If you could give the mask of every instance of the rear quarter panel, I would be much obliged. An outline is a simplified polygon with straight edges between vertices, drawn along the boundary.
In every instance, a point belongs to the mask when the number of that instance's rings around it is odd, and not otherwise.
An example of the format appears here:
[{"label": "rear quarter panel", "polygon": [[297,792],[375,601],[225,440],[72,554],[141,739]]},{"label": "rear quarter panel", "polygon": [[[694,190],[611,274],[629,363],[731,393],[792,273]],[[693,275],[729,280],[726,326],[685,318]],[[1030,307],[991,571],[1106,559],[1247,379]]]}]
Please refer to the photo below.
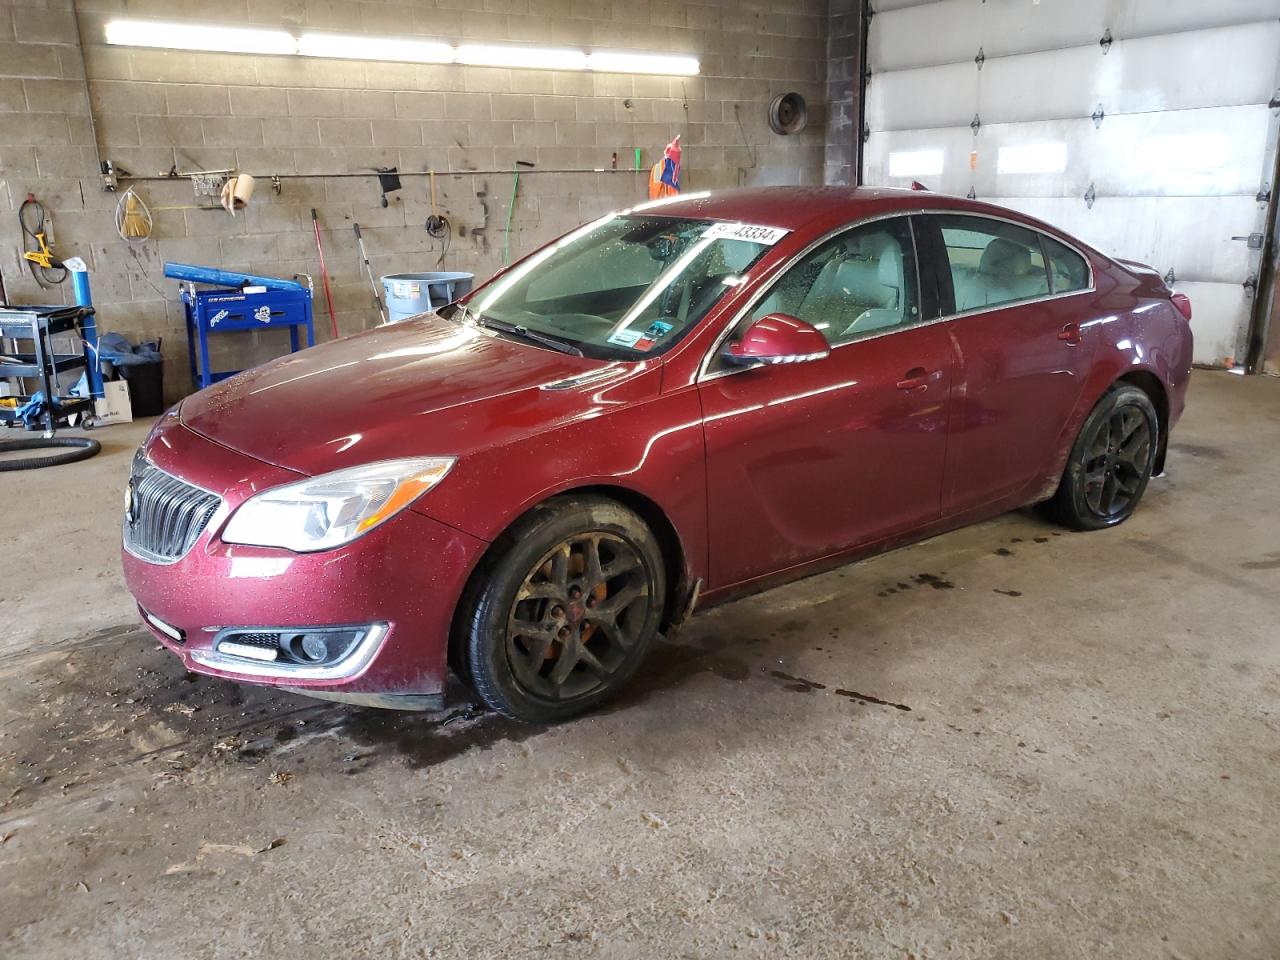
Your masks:
[{"label": "rear quarter panel", "polygon": [[1068,455],[1086,417],[1108,390],[1120,379],[1142,372],[1156,377],[1163,389],[1167,421],[1157,461],[1162,462],[1170,428],[1175,424],[1183,411],[1191,366],[1192,336],[1189,324],[1166,297],[1155,290],[1144,277],[1136,276],[1105,258],[1097,257],[1094,262],[1096,292],[1093,297],[1081,299],[1079,322],[1089,325],[1098,339],[1090,372],[1081,392],[1081,398],[1057,440],[1056,454],[1033,499],[1043,499],[1053,493],[1063,472]]}]

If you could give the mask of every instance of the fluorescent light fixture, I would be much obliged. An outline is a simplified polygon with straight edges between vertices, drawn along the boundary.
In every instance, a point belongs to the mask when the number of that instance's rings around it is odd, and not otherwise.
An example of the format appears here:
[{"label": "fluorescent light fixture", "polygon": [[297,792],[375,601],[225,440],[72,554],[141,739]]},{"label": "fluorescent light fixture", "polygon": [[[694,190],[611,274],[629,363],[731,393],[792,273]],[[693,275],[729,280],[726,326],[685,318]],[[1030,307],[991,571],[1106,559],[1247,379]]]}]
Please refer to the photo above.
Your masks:
[{"label": "fluorescent light fixture", "polygon": [[454,49],[448,44],[440,41],[382,38],[365,36],[316,33],[304,33],[297,42],[297,53],[304,56],[359,60],[435,63],[451,63],[454,58]]},{"label": "fluorescent light fixture", "polygon": [[604,51],[595,51],[588,58],[588,68],[593,71],[602,72],[634,73],[677,76],[696,76],[701,68],[698,60],[692,56]]},{"label": "fluorescent light fixture", "polygon": [[105,37],[108,44],[209,51],[266,54],[294,54],[298,43],[293,36],[282,30],[220,26],[186,23],[131,20],[112,20],[105,24]]},{"label": "fluorescent light fixture", "polygon": [[940,149],[927,149],[925,150],[903,151],[891,152],[889,156],[889,176],[894,177],[940,176],[944,169],[944,151]]},{"label": "fluorescent light fixture", "polygon": [[454,58],[457,63],[468,65],[563,70],[585,70],[588,56],[580,50],[514,45],[499,45],[464,43],[457,47]]},{"label": "fluorescent light fixture", "polygon": [[1002,174],[1027,174],[1060,173],[1065,171],[1067,164],[1067,146],[1065,142],[1046,142],[999,147],[997,159],[997,173]]},{"label": "fluorescent light fixture", "polygon": [[516,44],[462,43],[456,47],[439,40],[306,32],[297,38],[285,30],[115,18],[104,25],[105,43],[116,45],[247,54],[297,55],[322,58],[419,63],[451,63],[478,66],[629,73],[693,77],[699,73],[699,61],[694,57],[676,54],[599,51],[589,55],[584,50]]}]

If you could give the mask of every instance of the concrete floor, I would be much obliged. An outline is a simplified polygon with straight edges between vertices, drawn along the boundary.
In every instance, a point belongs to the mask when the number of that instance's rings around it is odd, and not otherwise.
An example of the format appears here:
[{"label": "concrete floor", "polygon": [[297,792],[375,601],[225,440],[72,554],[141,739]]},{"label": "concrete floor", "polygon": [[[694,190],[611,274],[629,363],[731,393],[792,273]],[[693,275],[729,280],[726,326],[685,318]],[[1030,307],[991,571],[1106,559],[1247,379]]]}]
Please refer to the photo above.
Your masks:
[{"label": "concrete floor", "polygon": [[[447,713],[427,718],[344,708],[188,676],[136,626],[114,561],[119,491],[144,425],[100,432],[107,452],[93,461],[30,475],[0,474],[5,556],[24,587],[4,589],[0,683],[0,955],[7,957],[534,957],[671,957],[1280,958],[1280,519],[1280,382],[1198,372],[1168,467],[1131,523],[1102,534],[1065,534],[1022,512],[704,614],[657,653],[636,689],[605,712],[553,729],[518,727],[456,701]],[[15,534],[20,518],[46,518]]]}]

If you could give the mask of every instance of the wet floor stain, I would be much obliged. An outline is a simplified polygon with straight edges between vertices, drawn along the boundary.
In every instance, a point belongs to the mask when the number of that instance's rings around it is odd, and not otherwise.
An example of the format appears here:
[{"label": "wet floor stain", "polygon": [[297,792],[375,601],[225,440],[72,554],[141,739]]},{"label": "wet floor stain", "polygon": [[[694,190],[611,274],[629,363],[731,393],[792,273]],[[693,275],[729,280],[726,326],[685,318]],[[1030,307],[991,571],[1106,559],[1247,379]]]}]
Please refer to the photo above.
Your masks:
[{"label": "wet floor stain", "polygon": [[1014,555],[1013,551],[1005,547],[999,547],[994,551],[995,555],[1005,557],[1013,556]]},{"label": "wet floor stain", "polygon": [[894,584],[885,587],[876,594],[880,597],[885,597],[912,589],[912,584],[905,582],[899,581]]},{"label": "wet floor stain", "polygon": [[484,709],[463,688],[452,685],[446,695],[446,710],[431,714],[384,711],[311,700],[266,687],[242,685],[188,673],[144,631],[128,627],[100,631],[60,646],[9,661],[0,678],[0,814],[11,815],[50,798],[87,796],[97,781],[114,776],[114,768],[141,763],[163,779],[185,779],[227,764],[271,768],[273,777],[290,777],[308,770],[359,773],[390,759],[420,770],[474,749],[486,750],[503,741],[518,742],[542,733],[544,728],[516,723]]},{"label": "wet floor stain", "polygon": [[912,577],[913,582],[918,585],[931,587],[937,590],[947,590],[954,589],[955,584],[941,576],[929,573],[919,573]]},{"label": "wet floor stain", "polygon": [[1169,447],[1171,451],[1193,457],[1206,459],[1219,460],[1226,459],[1227,453],[1221,448],[1216,446],[1184,443],[1171,443]]},{"label": "wet floor stain", "polygon": [[[486,750],[501,742],[519,743],[545,732],[547,727],[519,722],[476,707],[464,707],[461,712],[435,722],[424,722],[422,717],[412,714],[365,708],[357,709],[340,724],[340,734],[350,740],[349,746],[367,748],[368,753],[356,750],[343,756],[348,765],[344,772],[353,775],[369,768],[386,751],[403,759],[411,769],[421,769],[437,765],[472,749]],[[446,728],[455,723],[463,724],[472,721],[470,726],[446,733]]]},{"label": "wet floor stain", "polygon": [[783,681],[785,689],[795,692],[804,693],[811,693],[817,690],[825,690],[827,685],[799,677],[793,676],[782,671],[775,670],[771,672],[771,676],[778,680]]},{"label": "wet floor stain", "polygon": [[1243,569],[1254,570],[1265,570],[1280,569],[1280,551],[1275,551],[1265,555],[1264,559],[1252,561],[1247,561],[1240,564]]},{"label": "wet floor stain", "polygon": [[835,689],[835,694],[860,703],[887,706],[905,712],[911,712],[911,706],[886,700],[870,695],[846,689]]}]

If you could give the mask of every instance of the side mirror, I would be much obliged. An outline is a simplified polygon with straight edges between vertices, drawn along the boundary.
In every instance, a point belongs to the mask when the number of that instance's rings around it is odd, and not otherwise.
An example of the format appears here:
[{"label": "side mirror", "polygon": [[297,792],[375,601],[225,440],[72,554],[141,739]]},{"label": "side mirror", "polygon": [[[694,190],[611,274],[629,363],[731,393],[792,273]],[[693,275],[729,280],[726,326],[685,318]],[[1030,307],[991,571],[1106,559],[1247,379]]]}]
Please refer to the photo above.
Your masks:
[{"label": "side mirror", "polygon": [[742,366],[765,364],[798,363],[826,358],[830,353],[830,345],[822,333],[810,323],[788,314],[774,313],[765,316],[751,325],[741,338],[727,345],[721,353],[727,362]]}]

